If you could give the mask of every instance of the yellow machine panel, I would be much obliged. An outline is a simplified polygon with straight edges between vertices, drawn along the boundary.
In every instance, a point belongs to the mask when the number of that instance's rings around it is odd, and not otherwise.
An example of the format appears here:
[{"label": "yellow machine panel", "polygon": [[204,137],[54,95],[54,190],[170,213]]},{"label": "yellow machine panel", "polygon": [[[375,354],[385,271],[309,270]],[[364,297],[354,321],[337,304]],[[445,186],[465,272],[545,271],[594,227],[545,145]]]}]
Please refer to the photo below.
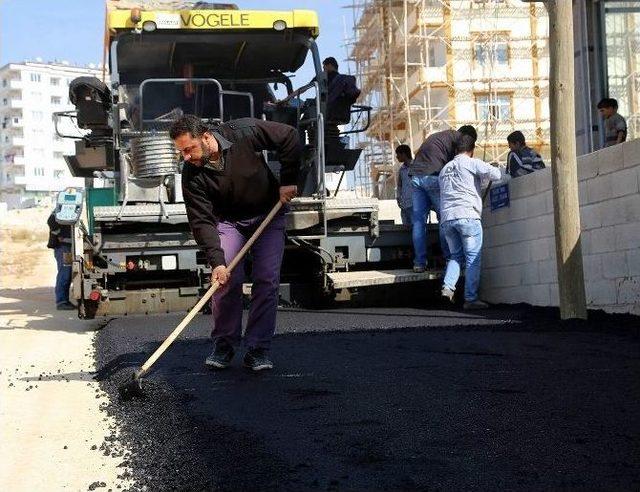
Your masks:
[{"label": "yellow machine panel", "polygon": [[183,30],[215,29],[219,30],[230,29],[234,30],[273,29],[277,26],[277,30],[290,29],[308,29],[313,37],[317,37],[319,33],[318,17],[316,12],[308,10],[277,11],[237,10],[191,10],[169,11],[146,11],[138,8],[139,22],[134,22],[133,10],[124,9],[108,11],[107,22],[107,28],[115,30],[142,28],[145,22],[153,22],[158,30],[178,29]]}]

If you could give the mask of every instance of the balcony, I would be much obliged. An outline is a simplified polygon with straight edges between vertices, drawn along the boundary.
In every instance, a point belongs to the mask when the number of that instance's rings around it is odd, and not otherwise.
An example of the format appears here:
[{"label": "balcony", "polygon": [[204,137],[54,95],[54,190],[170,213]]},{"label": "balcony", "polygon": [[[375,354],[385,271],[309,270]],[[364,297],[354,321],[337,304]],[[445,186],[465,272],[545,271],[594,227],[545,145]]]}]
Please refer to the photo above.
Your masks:
[{"label": "balcony", "polygon": [[13,79],[11,80],[7,80],[6,85],[0,86],[0,91],[16,90],[20,90],[23,89],[23,84],[21,80],[19,79]]},{"label": "balcony", "polygon": [[24,156],[19,156],[13,155],[7,152],[4,156],[2,161],[5,168],[9,169],[10,168],[20,168],[20,169],[24,167],[26,163]]},{"label": "balcony", "polygon": [[8,146],[19,146],[21,147],[25,145],[25,140],[23,136],[11,136],[10,135],[8,143],[7,141]]},{"label": "balcony", "polygon": [[27,180],[26,176],[22,175],[24,176],[15,176],[13,177],[13,181],[15,185],[25,185],[27,184]]},{"label": "balcony", "polygon": [[8,99],[8,107],[13,108],[23,108],[24,106],[24,101],[20,98],[13,97]]}]

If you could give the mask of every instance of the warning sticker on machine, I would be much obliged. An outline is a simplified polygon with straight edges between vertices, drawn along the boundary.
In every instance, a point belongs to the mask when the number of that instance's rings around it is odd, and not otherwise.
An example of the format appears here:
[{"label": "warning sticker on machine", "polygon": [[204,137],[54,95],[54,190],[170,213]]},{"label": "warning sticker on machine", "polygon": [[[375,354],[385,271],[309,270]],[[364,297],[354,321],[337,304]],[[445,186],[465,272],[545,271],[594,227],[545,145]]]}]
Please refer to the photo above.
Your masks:
[{"label": "warning sticker on machine", "polygon": [[158,29],[181,29],[181,19],[179,14],[157,13],[155,20]]}]

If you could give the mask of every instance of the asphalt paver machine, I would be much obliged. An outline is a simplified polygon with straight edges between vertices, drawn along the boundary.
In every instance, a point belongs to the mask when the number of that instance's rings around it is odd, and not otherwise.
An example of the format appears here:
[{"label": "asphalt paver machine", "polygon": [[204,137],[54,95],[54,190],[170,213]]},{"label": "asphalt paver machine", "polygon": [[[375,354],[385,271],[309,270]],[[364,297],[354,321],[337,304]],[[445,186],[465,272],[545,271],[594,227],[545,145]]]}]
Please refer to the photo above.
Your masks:
[{"label": "asphalt paver machine", "polygon": [[[300,165],[300,192],[287,213],[287,244],[283,263],[281,294],[283,302],[343,298],[368,287],[420,281],[439,277],[439,271],[411,272],[411,230],[382,217],[378,199],[338,193],[328,196],[324,177],[330,172],[348,173],[357,164],[361,150],[349,147],[349,133],[367,130],[370,108],[353,105],[346,109],[354,124],[327,121],[327,81],[316,42],[320,26],[315,12],[304,10],[280,11],[239,10],[235,5],[198,2],[108,0],[105,43],[109,71],[105,81],[89,77],[76,78],[70,85],[70,98],[77,110],[57,114],[57,132],[75,140],[75,153],[64,157],[74,176],[85,178],[86,220],[77,222],[72,289],[81,317],[133,313],[167,312],[190,309],[208,285],[211,271],[190,232],[181,191],[181,163],[167,132],[172,122],[182,114],[194,114],[211,123],[246,117],[262,118],[287,123],[298,130],[304,150]],[[292,78],[309,58],[316,76],[304,91],[285,104],[276,104],[275,89],[278,85],[293,93]],[[280,168],[276,155],[264,152],[265,163],[277,177]]]}]

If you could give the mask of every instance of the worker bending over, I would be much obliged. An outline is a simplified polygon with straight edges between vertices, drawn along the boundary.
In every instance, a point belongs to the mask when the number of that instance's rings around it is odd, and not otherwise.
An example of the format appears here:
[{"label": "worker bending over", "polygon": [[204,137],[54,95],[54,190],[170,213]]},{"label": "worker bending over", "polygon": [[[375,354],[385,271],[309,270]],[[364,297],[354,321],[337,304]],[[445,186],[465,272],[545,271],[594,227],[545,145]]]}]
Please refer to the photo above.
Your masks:
[{"label": "worker bending over", "polygon": [[[438,176],[443,166],[453,159],[456,153],[456,142],[461,135],[469,135],[475,143],[477,133],[474,127],[469,125],[465,125],[456,130],[450,129],[431,134],[421,145],[416,153],[409,171],[414,189],[412,196],[412,235],[414,251],[414,272],[419,273],[424,272],[427,266],[427,218],[430,211],[434,210],[440,222],[440,196]],[[446,260],[449,255],[446,242],[440,234],[440,242],[443,256]]]},{"label": "worker bending over", "polygon": [[[217,281],[222,287],[212,298],[214,350],[204,362],[211,367],[221,369],[228,367],[241,340],[243,303],[242,298],[242,286],[245,276],[243,261],[230,274],[225,267],[238,253],[278,200],[286,204],[296,195],[300,153],[298,134],[294,128],[283,124],[251,118],[244,118],[209,127],[196,116],[184,115],[171,126],[170,135],[185,162],[182,174],[182,187],[189,223],[196,241],[205,252],[212,269],[212,282]],[[247,349],[244,359],[245,366],[255,371],[273,368],[269,352],[272,337],[275,331],[280,272],[285,240],[285,217],[283,208],[267,227],[251,248],[253,262],[251,302],[244,340]],[[276,151],[282,165],[279,182],[266,165],[262,154],[264,150]]]}]

